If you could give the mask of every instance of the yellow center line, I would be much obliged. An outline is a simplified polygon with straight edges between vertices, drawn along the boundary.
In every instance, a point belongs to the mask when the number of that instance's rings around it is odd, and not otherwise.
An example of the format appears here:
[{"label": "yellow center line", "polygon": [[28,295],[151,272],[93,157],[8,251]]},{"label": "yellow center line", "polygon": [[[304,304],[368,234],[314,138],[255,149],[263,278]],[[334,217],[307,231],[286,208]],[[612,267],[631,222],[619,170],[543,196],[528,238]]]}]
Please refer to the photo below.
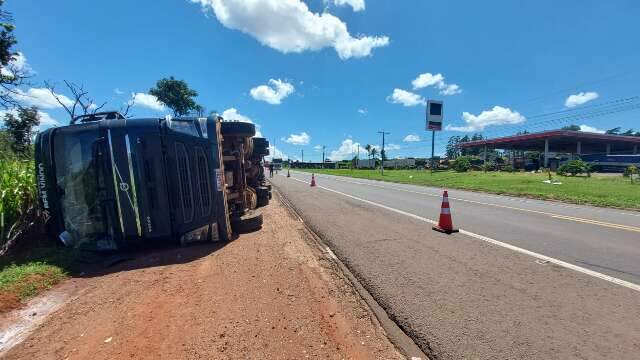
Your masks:
[{"label": "yellow center line", "polygon": [[[606,222],[557,214],[543,211],[527,209],[505,205],[496,204],[453,197],[449,199],[458,201],[502,208],[519,211],[539,214],[551,217],[556,219],[576,222],[594,225],[616,229],[640,233],[640,227],[626,225]],[[371,184],[363,182],[351,181],[343,179],[334,179],[332,180],[357,184],[388,189],[392,189],[406,192],[436,197],[440,197],[440,195],[416,191],[400,188],[393,186],[384,186],[375,184]]]}]

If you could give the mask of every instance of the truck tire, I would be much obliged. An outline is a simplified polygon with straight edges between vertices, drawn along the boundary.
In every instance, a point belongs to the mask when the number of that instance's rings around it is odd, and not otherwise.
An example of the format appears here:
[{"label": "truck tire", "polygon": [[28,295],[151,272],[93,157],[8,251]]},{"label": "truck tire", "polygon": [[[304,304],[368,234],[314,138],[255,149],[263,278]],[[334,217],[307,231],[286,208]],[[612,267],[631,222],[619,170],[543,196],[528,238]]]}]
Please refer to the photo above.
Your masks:
[{"label": "truck tire", "polygon": [[264,138],[255,137],[253,138],[254,146],[257,147],[264,148],[268,148],[269,144],[269,142]]},{"label": "truck tire", "polygon": [[270,196],[270,192],[268,188],[266,187],[258,187],[257,189],[256,187],[257,199],[257,207],[263,207],[268,205],[269,204]]},{"label": "truck tire", "polygon": [[263,217],[261,212],[253,210],[247,213],[240,218],[236,218],[232,220],[232,227],[234,232],[242,234],[243,233],[247,233],[259,230],[262,226],[263,222]]},{"label": "truck tire", "polygon": [[223,136],[254,137],[256,132],[255,125],[250,123],[240,122],[232,122],[226,121],[221,123],[221,132]]},{"label": "truck tire", "polygon": [[258,198],[257,202],[257,206],[258,208],[267,206],[269,203],[269,196],[267,195],[266,197]]}]

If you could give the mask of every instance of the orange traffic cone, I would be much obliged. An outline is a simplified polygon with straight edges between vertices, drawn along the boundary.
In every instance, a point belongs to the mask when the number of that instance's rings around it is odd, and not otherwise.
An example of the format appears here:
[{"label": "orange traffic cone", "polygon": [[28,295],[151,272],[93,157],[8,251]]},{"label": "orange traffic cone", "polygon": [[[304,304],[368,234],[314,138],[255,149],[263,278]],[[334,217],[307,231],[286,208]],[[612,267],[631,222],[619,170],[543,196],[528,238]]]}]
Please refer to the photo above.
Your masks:
[{"label": "orange traffic cone", "polygon": [[459,230],[453,228],[452,219],[449,204],[448,196],[448,192],[445,190],[443,194],[443,199],[441,207],[441,211],[438,224],[432,228],[433,230],[444,233],[449,234],[458,232]]},{"label": "orange traffic cone", "polygon": [[315,187],[316,185],[315,177],[313,173],[312,176],[310,185],[311,187]]},{"label": "orange traffic cone", "polygon": [[290,171],[288,168],[287,175],[288,179],[290,176]]}]

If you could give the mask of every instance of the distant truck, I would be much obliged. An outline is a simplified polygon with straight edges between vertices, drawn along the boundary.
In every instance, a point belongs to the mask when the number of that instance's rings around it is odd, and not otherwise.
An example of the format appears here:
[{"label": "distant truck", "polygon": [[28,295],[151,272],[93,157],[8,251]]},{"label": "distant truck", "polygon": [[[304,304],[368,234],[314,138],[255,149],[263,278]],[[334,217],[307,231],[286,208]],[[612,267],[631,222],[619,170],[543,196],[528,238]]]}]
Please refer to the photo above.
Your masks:
[{"label": "distant truck", "polygon": [[234,233],[259,229],[263,220],[258,207],[266,205],[271,196],[270,187],[266,185],[261,164],[262,158],[269,153],[267,139],[253,138],[256,129],[252,123],[226,122],[219,116],[203,118],[160,118],[126,119],[117,112],[87,115],[77,118],[72,125],[48,129],[38,134],[35,143],[36,172],[39,198],[49,234],[69,246],[100,250],[113,250],[161,242],[175,242],[183,244],[198,241],[229,241]]},{"label": "distant truck", "polygon": [[282,169],[283,161],[283,159],[281,158],[273,158],[271,164],[272,162],[274,171],[278,171]]}]

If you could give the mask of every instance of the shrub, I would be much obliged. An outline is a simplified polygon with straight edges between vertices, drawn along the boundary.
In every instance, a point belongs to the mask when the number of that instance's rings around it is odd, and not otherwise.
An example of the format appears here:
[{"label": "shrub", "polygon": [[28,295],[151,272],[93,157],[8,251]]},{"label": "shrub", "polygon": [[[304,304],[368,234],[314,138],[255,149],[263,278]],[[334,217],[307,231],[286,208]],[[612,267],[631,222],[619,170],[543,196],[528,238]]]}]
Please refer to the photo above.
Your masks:
[{"label": "shrub", "polygon": [[512,165],[507,165],[503,167],[502,171],[511,173],[516,171]]},{"label": "shrub", "polygon": [[471,165],[471,161],[470,157],[466,156],[462,156],[458,158],[457,158],[453,164],[452,167],[455,171],[460,172],[466,172],[470,169]]},{"label": "shrub", "polygon": [[629,165],[624,171],[624,177],[629,177],[633,174],[638,174],[639,169],[635,166],[633,165]]},{"label": "shrub", "polygon": [[560,175],[566,176],[568,174],[572,176],[585,173],[589,175],[591,170],[589,165],[585,162],[581,160],[571,160],[564,164],[559,167],[557,173]]},{"label": "shrub", "polygon": [[22,160],[6,158],[2,158],[0,162],[0,246],[7,240],[10,235],[10,231],[22,215],[31,207],[35,205],[36,201],[36,190],[34,164],[32,160]]}]

